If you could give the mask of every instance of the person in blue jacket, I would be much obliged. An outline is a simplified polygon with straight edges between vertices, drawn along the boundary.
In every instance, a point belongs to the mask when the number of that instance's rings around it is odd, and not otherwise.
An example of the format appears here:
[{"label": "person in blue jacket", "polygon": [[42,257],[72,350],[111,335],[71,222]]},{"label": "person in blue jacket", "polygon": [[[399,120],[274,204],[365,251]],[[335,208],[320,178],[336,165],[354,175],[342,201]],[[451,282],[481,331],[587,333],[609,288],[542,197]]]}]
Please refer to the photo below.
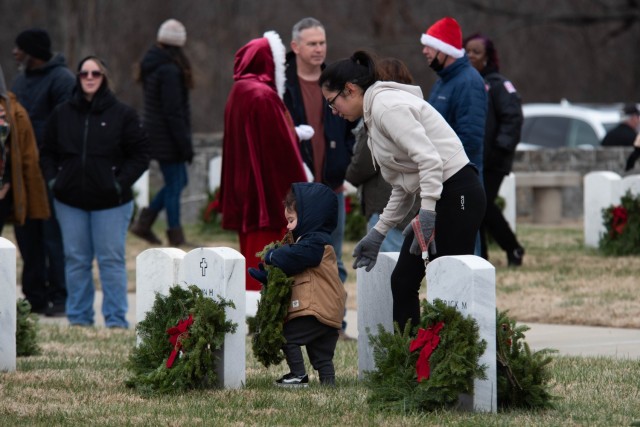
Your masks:
[{"label": "person in blue jacket", "polygon": [[[280,268],[287,276],[294,278],[291,300],[282,332],[286,341],[283,349],[290,372],[276,381],[276,385],[286,387],[307,387],[308,381],[301,346],[305,346],[312,366],[318,371],[320,383],[326,385],[335,385],[335,373],[333,358],[345,307],[346,292],[338,274],[336,255],[332,245],[331,234],[336,226],[338,205],[335,193],[326,185],[318,183],[294,183],[285,200],[285,216],[287,220],[287,228],[292,235],[294,243],[285,245],[266,253],[265,264]],[[250,275],[266,285],[266,271],[262,268],[249,268]]]},{"label": "person in blue jacket", "polygon": [[434,85],[427,100],[444,118],[457,134],[461,141],[468,157],[478,170],[480,177],[483,177],[483,153],[485,126],[488,99],[484,82],[480,74],[471,64],[462,45],[462,31],[456,20],[450,17],[445,17],[433,24],[421,37],[421,42],[424,46],[423,53],[429,62],[429,66],[438,74],[439,78]]}]

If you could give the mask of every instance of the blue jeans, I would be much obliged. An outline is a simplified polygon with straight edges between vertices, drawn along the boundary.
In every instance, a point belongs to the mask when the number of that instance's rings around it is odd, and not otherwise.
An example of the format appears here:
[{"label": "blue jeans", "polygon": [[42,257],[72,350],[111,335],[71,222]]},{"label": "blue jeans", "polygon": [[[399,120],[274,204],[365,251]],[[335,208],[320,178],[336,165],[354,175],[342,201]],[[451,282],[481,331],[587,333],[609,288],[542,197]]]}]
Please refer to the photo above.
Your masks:
[{"label": "blue jeans", "polygon": [[188,179],[186,166],[184,162],[159,162],[160,169],[163,176],[164,186],[156,195],[151,202],[149,208],[155,212],[159,212],[163,209],[166,209],[167,222],[170,229],[180,227],[180,201],[181,193],[188,183]]},{"label": "blue jeans", "polygon": [[[391,228],[388,232],[380,248],[380,252],[400,252],[404,238],[402,231],[396,228]],[[370,218],[367,225],[367,232],[371,230],[375,225],[378,221],[380,214],[375,212]]]},{"label": "blue jeans", "polygon": [[128,227],[133,211],[133,201],[110,209],[91,211],[79,209],[53,200],[62,232],[65,260],[65,270],[68,295],[66,306],[67,317],[71,325],[94,325],[94,303],[95,289],[92,270],[93,258],[97,259],[103,296],[102,313],[107,327],[128,327],[126,316],[128,310],[127,293],[127,276],[125,260],[125,243]]}]

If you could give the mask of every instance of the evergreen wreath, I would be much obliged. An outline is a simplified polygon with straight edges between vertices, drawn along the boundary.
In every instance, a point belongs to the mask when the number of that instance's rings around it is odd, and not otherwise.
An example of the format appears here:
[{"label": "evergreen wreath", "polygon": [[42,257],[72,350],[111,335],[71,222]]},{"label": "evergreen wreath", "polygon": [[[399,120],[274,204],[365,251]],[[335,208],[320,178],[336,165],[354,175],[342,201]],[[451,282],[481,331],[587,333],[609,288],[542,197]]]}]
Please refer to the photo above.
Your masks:
[{"label": "evergreen wreath", "polygon": [[619,205],[613,205],[607,208],[603,209],[602,214],[603,221],[606,231],[601,237],[599,243],[600,250],[606,255],[620,256],[629,255],[636,255],[640,254],[640,197],[634,195],[628,190],[622,198]]},{"label": "evergreen wreath", "polygon": [[40,354],[41,350],[37,342],[37,335],[39,327],[38,318],[36,314],[31,312],[31,305],[26,299],[20,298],[17,301],[16,335],[16,356],[30,356]]},{"label": "evergreen wreath", "polygon": [[[152,308],[136,328],[141,342],[131,353],[127,366],[134,374],[126,381],[126,385],[145,395],[174,393],[187,390],[212,388],[217,385],[216,364],[218,357],[215,352],[222,347],[226,334],[235,332],[238,325],[226,319],[225,307],[234,307],[233,303],[222,299],[217,301],[205,296],[197,286],[191,285],[186,289],[176,285],[171,287],[167,296],[157,294]],[[180,326],[184,327],[191,316],[193,322],[179,337],[175,337],[176,345],[172,345],[169,330]],[[168,361],[173,351],[178,351],[178,356],[171,367],[167,367]]]},{"label": "evergreen wreath", "polygon": [[365,382],[370,390],[368,401],[370,405],[379,409],[405,412],[424,411],[432,411],[440,408],[453,406],[457,402],[459,394],[472,392],[474,378],[484,378],[486,367],[479,365],[479,359],[486,347],[486,342],[480,339],[478,326],[474,319],[469,316],[465,317],[456,309],[437,299],[432,304],[425,300],[421,301],[423,313],[418,327],[426,330],[439,328],[439,342],[428,359],[430,366],[429,378],[418,381],[416,366],[420,355],[418,351],[410,352],[412,340],[410,323],[401,333],[396,323],[395,333],[387,332],[379,325],[378,335],[369,337],[374,353],[374,358],[377,370],[365,372]]},{"label": "evergreen wreath", "polygon": [[[276,267],[265,265],[268,274],[267,285],[262,287],[256,315],[252,322],[251,328],[254,333],[252,339],[252,348],[255,358],[266,367],[278,365],[285,357],[281,347],[287,342],[283,335],[283,329],[284,321],[287,315],[291,297],[291,287],[294,280],[286,276],[282,270]],[[293,238],[290,232],[285,235],[282,241],[269,243],[261,252],[255,254],[263,260],[270,249],[275,249],[286,244],[293,243]]]},{"label": "evergreen wreath", "polygon": [[553,407],[553,401],[558,398],[550,393],[550,373],[548,367],[552,360],[550,355],[558,351],[550,349],[543,349],[532,353],[529,346],[524,340],[526,331],[530,329],[527,325],[516,325],[515,320],[509,318],[506,311],[498,312],[496,318],[497,322],[496,341],[498,404],[503,409],[517,408],[532,409],[544,409]]}]

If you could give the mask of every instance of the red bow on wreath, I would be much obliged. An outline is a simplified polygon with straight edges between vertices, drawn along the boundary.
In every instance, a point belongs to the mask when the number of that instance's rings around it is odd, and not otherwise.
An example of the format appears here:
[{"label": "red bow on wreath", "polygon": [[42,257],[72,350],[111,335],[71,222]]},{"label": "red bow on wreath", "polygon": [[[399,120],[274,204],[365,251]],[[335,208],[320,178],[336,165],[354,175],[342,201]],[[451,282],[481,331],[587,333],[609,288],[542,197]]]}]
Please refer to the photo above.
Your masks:
[{"label": "red bow on wreath", "polygon": [[417,338],[411,341],[410,348],[410,352],[414,352],[416,350],[422,348],[416,363],[416,371],[419,382],[424,379],[428,379],[430,375],[430,370],[429,359],[432,353],[440,342],[439,332],[443,328],[444,324],[443,322],[438,322],[435,326],[427,328],[426,330],[422,328],[419,329]]},{"label": "red bow on wreath", "polygon": [[186,320],[180,320],[177,325],[166,330],[166,332],[170,335],[169,340],[172,345],[173,345],[173,349],[166,363],[166,368],[171,368],[182,346],[182,340],[188,338],[188,329],[193,323],[193,318],[191,314]]},{"label": "red bow on wreath", "polygon": [[628,217],[628,213],[626,209],[622,206],[617,206],[613,209],[612,214],[613,218],[612,219],[612,228],[619,236],[623,231],[627,223]]}]

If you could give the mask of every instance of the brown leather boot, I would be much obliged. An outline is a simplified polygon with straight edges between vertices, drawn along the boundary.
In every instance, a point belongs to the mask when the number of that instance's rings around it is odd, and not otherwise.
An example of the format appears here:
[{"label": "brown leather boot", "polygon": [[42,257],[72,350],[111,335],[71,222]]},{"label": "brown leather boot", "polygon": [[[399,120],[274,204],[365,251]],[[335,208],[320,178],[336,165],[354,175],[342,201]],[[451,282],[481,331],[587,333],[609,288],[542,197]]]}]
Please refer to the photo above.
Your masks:
[{"label": "brown leather boot", "polygon": [[182,227],[176,227],[167,230],[167,237],[169,241],[169,246],[174,247],[178,247],[186,244],[184,235]]},{"label": "brown leather boot", "polygon": [[162,243],[160,239],[154,234],[151,228],[157,217],[158,213],[148,208],[143,208],[136,222],[130,227],[130,231],[135,235],[143,239],[152,244],[161,245]]}]

